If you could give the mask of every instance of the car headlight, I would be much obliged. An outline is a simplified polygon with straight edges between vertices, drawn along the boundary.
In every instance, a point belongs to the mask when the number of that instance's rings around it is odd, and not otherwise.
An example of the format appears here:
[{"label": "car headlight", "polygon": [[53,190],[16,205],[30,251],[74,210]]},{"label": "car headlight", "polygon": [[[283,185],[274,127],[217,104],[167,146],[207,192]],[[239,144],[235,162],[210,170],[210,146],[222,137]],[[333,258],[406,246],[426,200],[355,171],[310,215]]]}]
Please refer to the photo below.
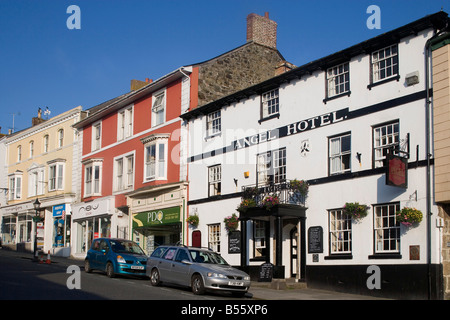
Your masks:
[{"label": "car headlight", "polygon": [[212,272],[211,272],[207,273],[208,278],[209,277],[220,278],[226,278],[224,279],[228,278],[224,275],[219,273]]},{"label": "car headlight", "polygon": [[126,262],[124,258],[122,256],[118,255],[117,258],[117,262],[122,263],[126,263]]},{"label": "car headlight", "polygon": [[249,281],[250,280],[250,276],[245,276],[244,279],[245,281]]}]

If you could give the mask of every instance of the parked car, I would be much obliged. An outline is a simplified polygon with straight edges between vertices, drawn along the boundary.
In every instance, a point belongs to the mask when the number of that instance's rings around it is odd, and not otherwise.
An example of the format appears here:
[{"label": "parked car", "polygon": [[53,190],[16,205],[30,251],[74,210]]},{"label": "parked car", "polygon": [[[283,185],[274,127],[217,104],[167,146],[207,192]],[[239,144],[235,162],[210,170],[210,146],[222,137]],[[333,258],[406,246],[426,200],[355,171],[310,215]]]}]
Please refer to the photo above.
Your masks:
[{"label": "parked car", "polygon": [[146,276],[146,263],[148,258],[142,249],[133,241],[121,239],[103,238],[93,240],[91,247],[88,251],[85,260],[85,271],[88,273],[94,270],[98,270],[105,271],[108,277],[113,277],[117,274],[133,275]]},{"label": "parked car", "polygon": [[194,294],[204,294],[206,290],[227,291],[231,292],[234,296],[244,296],[249,289],[250,285],[250,279],[249,275],[242,271],[232,267],[217,253],[212,250],[194,247],[178,246],[159,246],[151,255],[147,261],[147,273],[153,286],[157,286],[164,282],[176,284],[191,287]]}]

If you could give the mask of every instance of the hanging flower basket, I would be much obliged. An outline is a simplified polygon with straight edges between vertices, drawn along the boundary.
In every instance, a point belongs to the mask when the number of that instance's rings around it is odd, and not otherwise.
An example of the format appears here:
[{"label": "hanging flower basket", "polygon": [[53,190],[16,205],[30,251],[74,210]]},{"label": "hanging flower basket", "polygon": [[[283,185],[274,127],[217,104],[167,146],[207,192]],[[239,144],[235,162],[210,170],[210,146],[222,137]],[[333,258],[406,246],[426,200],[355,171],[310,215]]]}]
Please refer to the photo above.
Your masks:
[{"label": "hanging flower basket", "polygon": [[198,215],[192,215],[190,216],[186,219],[186,220],[189,225],[195,227],[197,227],[199,223],[199,219]]},{"label": "hanging flower basket", "polygon": [[345,205],[343,210],[345,214],[349,215],[354,219],[356,220],[364,217],[367,216],[369,207],[368,206],[363,204],[359,204],[358,202],[352,203],[347,202]]},{"label": "hanging flower basket", "polygon": [[413,225],[413,224],[421,222],[423,218],[423,215],[421,211],[414,208],[404,207],[404,208],[397,212],[396,215],[396,221],[397,221],[408,227]]},{"label": "hanging flower basket", "polygon": [[300,193],[301,195],[306,196],[308,193],[309,187],[308,183],[304,180],[299,180],[295,179],[290,181],[290,185],[292,189]]},{"label": "hanging flower basket", "polygon": [[280,203],[279,198],[276,196],[269,196],[265,197],[262,203],[263,207],[267,210],[271,210],[272,208]]},{"label": "hanging flower basket", "polygon": [[224,221],[226,230],[229,232],[235,231],[238,227],[239,225],[239,221],[237,216],[233,213],[232,215],[225,218]]},{"label": "hanging flower basket", "polygon": [[255,207],[256,207],[256,203],[255,200],[251,199],[244,199],[240,204],[236,210],[240,212],[246,212],[248,208]]}]

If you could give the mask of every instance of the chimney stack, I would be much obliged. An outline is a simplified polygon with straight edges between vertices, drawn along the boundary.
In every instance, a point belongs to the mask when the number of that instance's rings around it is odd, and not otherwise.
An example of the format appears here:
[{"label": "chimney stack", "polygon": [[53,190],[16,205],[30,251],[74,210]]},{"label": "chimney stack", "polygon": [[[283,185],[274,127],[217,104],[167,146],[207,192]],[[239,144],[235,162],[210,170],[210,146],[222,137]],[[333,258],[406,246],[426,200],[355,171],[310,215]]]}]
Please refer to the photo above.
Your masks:
[{"label": "chimney stack", "polygon": [[38,125],[39,124],[43,122],[45,122],[45,121],[42,117],[42,110],[40,107],[38,110],[38,115],[37,117],[33,117],[32,120],[32,126]]},{"label": "chimney stack", "polygon": [[276,49],[277,45],[277,23],[274,21],[269,19],[269,13],[266,11],[265,16],[261,16],[257,14],[252,13],[247,16],[247,42],[251,41]]}]

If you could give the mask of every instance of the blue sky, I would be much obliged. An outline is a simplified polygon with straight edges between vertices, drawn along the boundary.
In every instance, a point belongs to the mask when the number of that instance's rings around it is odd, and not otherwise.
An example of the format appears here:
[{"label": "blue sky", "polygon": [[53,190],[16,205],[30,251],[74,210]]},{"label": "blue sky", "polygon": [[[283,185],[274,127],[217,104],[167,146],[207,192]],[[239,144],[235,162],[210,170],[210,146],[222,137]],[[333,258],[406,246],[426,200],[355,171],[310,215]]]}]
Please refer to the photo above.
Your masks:
[{"label": "blue sky", "polygon": [[[13,126],[13,113],[15,132],[30,127],[32,117],[36,116],[38,108],[49,108],[53,116],[80,105],[86,109],[129,91],[131,79],[157,79],[179,67],[210,59],[245,43],[246,39],[246,16],[253,12],[262,15],[267,11],[278,24],[278,49],[286,60],[298,66],[333,53],[441,10],[450,12],[450,2],[446,0],[318,0],[314,1],[294,0],[68,0],[0,0],[0,108],[2,112],[0,118],[1,133],[7,133]],[[378,5],[381,11],[381,29],[367,29],[366,22],[370,15],[365,12],[370,5]],[[81,12],[81,29],[68,30],[66,23],[71,14],[65,13],[70,5],[77,5]]]}]

